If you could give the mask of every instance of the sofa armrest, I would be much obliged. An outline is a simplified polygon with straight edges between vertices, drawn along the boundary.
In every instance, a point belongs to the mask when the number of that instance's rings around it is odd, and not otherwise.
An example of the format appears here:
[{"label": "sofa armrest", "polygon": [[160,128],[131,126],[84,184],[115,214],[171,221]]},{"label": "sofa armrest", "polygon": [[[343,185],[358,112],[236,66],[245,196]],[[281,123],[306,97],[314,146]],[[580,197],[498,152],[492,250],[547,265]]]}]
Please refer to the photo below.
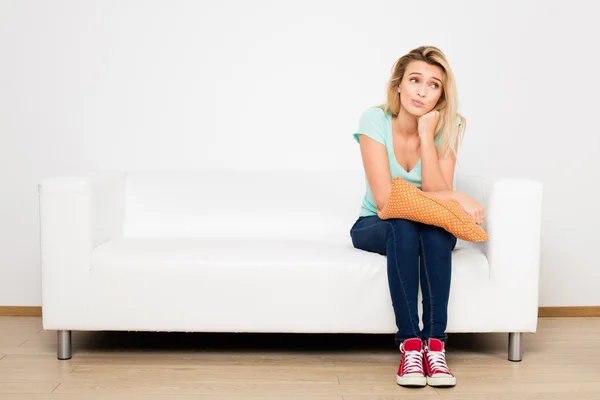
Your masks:
[{"label": "sofa armrest", "polygon": [[460,175],[457,180],[456,189],[467,194],[483,205],[486,211],[487,221],[482,227],[489,233],[490,241],[481,243],[472,243],[460,241],[460,247],[476,247],[485,253],[490,264],[490,277],[493,281],[504,283],[512,287],[530,290],[534,290],[537,296],[539,276],[540,245],[543,185],[539,182],[528,179],[502,179],[494,181],[483,177],[470,175]]},{"label": "sofa armrest", "polygon": [[486,252],[490,265],[491,280],[510,286],[514,290],[525,290],[530,293],[534,293],[537,299],[539,288],[540,252],[543,185],[539,182],[527,179],[504,179],[495,182],[489,197],[487,207],[488,220],[487,227],[490,239],[486,247]]},{"label": "sofa armrest", "polygon": [[535,332],[537,327],[539,295],[540,248],[543,186],[540,182],[527,179],[504,179],[495,181],[475,176],[462,176],[457,182],[457,189],[466,193],[482,204],[486,210],[487,222],[483,225],[490,237],[489,241],[481,243],[461,242],[461,248],[477,247],[486,254],[490,269],[490,295],[497,297],[497,302],[492,312],[501,320],[512,321],[512,326],[520,326],[519,332]]},{"label": "sofa armrest", "polygon": [[85,313],[87,302],[86,296],[93,249],[98,245],[110,239],[122,237],[124,217],[124,205],[125,173],[104,173],[86,177],[52,177],[44,179],[38,186],[40,213],[40,227],[43,323],[45,329],[85,329]]}]

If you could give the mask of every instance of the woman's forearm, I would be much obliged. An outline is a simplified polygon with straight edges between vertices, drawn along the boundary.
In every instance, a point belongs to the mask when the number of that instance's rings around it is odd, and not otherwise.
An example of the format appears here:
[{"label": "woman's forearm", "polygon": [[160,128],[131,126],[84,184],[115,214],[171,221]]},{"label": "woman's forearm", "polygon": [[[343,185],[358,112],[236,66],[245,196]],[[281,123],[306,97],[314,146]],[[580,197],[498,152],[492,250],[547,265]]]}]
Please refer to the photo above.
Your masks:
[{"label": "woman's forearm", "polygon": [[[458,191],[454,190],[447,190],[443,191],[424,191],[422,192],[439,199],[444,200],[451,200],[460,203],[462,193]],[[391,194],[391,186],[390,184],[387,196],[379,195],[379,201],[376,200],[376,206],[378,210],[382,210],[387,203]],[[385,197],[385,201],[381,201],[384,197]]]},{"label": "woman's forearm", "polygon": [[423,190],[429,191],[440,192],[448,191],[449,189],[441,169],[436,149],[434,144],[433,139],[421,141],[422,178],[422,184]]},{"label": "woman's forearm", "polygon": [[425,193],[439,199],[445,200],[449,200],[458,201],[460,194],[458,191],[454,190],[447,190],[443,191],[422,191]]}]

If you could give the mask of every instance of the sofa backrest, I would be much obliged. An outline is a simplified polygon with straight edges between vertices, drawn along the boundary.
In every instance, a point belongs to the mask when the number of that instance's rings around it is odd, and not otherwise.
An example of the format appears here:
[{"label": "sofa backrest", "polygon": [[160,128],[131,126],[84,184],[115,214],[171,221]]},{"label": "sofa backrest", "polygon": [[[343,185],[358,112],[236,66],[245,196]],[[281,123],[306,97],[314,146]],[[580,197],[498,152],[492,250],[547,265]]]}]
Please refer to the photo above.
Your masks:
[{"label": "sofa backrest", "polygon": [[358,217],[366,186],[364,171],[243,171],[216,170],[204,171],[127,172],[124,237],[257,237],[315,239],[350,243],[349,229]]}]

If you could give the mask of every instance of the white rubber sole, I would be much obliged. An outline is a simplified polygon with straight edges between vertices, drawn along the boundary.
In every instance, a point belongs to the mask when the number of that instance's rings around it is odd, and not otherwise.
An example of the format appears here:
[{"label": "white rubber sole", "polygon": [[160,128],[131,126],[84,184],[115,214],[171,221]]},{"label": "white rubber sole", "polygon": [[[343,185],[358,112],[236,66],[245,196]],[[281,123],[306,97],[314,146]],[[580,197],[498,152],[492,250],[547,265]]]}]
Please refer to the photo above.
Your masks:
[{"label": "white rubber sole", "polygon": [[415,387],[423,387],[427,385],[427,378],[423,375],[416,374],[412,375],[408,374],[408,375],[401,376],[397,375],[397,383],[402,386]]},{"label": "white rubber sole", "polygon": [[440,375],[442,376],[426,377],[427,384],[430,386],[437,387],[447,386],[446,387],[457,385],[456,384],[456,377],[447,375]]}]

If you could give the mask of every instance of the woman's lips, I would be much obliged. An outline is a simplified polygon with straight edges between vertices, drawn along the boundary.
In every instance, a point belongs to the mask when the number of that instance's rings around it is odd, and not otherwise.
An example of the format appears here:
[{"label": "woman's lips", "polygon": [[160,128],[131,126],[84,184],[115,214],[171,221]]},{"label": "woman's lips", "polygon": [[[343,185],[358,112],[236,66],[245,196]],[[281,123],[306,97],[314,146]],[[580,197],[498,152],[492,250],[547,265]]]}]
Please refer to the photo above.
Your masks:
[{"label": "woman's lips", "polygon": [[415,100],[413,99],[412,101],[415,106],[420,107],[424,105],[425,104],[417,100]]}]

